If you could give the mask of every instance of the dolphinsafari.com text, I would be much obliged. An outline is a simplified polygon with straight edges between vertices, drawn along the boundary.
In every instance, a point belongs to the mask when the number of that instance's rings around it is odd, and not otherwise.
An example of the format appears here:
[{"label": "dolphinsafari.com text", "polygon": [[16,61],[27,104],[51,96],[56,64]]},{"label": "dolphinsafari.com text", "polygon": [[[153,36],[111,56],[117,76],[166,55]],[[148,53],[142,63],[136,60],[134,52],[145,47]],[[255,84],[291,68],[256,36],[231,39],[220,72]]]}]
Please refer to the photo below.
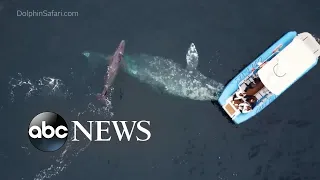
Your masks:
[{"label": "dolphinsafari.com text", "polygon": [[79,16],[79,13],[77,12],[64,11],[46,10],[40,10],[42,11],[36,10],[31,10],[33,11],[27,10],[17,10],[17,16],[20,17],[29,17],[27,18],[36,17],[75,17]]}]

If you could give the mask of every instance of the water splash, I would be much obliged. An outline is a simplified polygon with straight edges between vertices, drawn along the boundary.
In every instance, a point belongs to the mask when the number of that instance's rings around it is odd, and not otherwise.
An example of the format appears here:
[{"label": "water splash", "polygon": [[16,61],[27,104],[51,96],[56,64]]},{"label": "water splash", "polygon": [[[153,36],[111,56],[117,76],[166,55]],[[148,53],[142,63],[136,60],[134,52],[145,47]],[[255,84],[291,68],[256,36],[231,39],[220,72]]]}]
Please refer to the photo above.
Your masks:
[{"label": "water splash", "polygon": [[53,96],[58,96],[66,98],[71,96],[72,95],[61,80],[53,77],[43,77],[37,80],[33,81],[27,78],[24,78],[21,73],[18,73],[18,77],[11,77],[9,84],[10,98],[11,102],[14,102],[15,98],[15,92],[18,88],[22,88],[26,89],[25,98],[28,98],[34,95],[41,95],[48,96],[46,95]]},{"label": "water splash", "polygon": [[[104,103],[104,106],[101,107],[96,105],[92,102],[88,103],[86,110],[81,112],[82,115],[84,113],[82,112],[90,113],[94,116],[98,115],[103,117],[108,118],[112,117],[114,114],[112,111],[113,108],[112,103],[112,96],[114,92],[114,88],[112,86],[109,90]],[[85,95],[87,96],[91,96],[96,98],[97,93],[92,93],[91,88],[89,85],[88,88],[90,91],[91,92]]]}]

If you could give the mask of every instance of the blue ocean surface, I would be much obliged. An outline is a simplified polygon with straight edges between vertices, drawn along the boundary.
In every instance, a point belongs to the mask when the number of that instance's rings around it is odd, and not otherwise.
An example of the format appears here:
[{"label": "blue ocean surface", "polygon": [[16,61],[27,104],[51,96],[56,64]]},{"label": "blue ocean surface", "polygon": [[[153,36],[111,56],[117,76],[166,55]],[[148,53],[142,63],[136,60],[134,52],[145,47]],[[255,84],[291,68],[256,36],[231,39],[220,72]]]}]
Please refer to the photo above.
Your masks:
[{"label": "blue ocean surface", "polygon": [[[243,66],[248,64],[288,31],[309,32],[316,37],[320,37],[320,1],[314,1],[239,1],[195,1],[187,0],[171,1],[167,0],[159,1],[91,1],[87,0],[75,1],[43,1],[1,0],[0,5],[0,58],[2,63],[0,67],[1,88],[0,93],[1,135],[0,162],[0,180],[30,180],[100,179],[195,180],[203,179],[234,180],[292,180],[296,179],[313,180],[319,179],[320,145],[318,138],[320,122],[316,115],[319,99],[320,83],[317,78],[320,71],[318,65],[313,69],[261,113],[240,126],[235,126],[229,123],[220,110],[208,101],[196,101],[157,93],[147,85],[121,71],[116,78],[107,107],[102,107],[96,99],[95,94],[102,91],[103,79],[106,69],[105,64],[95,67],[94,73],[88,65],[88,61],[81,53],[87,50],[107,54],[112,54],[121,40],[126,40],[126,53],[131,54],[143,53],[170,59],[182,66],[186,64],[186,51],[191,43],[195,43],[200,56],[197,69],[207,77],[224,84],[234,77]],[[42,111],[56,111],[69,122],[73,120],[151,120],[152,136],[150,140],[144,143],[130,142],[89,142],[84,139],[78,143],[68,142],[58,152],[48,153],[39,151],[32,146],[28,140],[27,129],[32,118]],[[16,15],[17,11],[78,12],[78,16],[37,16],[29,17]]]}]

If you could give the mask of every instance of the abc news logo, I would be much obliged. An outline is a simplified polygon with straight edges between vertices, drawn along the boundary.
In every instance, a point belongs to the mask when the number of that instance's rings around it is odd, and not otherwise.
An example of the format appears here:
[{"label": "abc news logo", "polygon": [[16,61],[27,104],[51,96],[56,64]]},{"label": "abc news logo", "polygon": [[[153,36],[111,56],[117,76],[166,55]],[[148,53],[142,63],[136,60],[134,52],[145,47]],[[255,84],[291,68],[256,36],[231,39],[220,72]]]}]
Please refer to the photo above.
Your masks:
[{"label": "abc news logo", "polygon": [[[51,152],[56,151],[64,145],[68,138],[68,126],[65,120],[59,115],[55,113],[51,112],[43,112],[34,117],[30,123],[28,130],[29,139],[33,146],[38,149],[45,152]],[[88,140],[93,141],[93,128],[96,134],[96,138],[94,141],[111,141],[112,137],[110,134],[109,127],[113,127],[118,140],[122,141],[126,135],[127,141],[131,141],[134,130],[137,129],[139,132],[144,134],[144,138],[139,138],[138,136],[134,136],[136,141],[148,141],[151,137],[151,132],[144,126],[150,127],[150,121],[141,120],[143,121],[131,121],[132,127],[128,127],[128,121],[87,121],[90,127],[86,129],[79,121],[71,121],[73,125],[73,130],[74,134],[72,141],[80,141],[76,138],[80,131]],[[106,138],[102,138],[104,132],[104,136],[109,136]],[[92,125],[96,125],[94,129]]]}]

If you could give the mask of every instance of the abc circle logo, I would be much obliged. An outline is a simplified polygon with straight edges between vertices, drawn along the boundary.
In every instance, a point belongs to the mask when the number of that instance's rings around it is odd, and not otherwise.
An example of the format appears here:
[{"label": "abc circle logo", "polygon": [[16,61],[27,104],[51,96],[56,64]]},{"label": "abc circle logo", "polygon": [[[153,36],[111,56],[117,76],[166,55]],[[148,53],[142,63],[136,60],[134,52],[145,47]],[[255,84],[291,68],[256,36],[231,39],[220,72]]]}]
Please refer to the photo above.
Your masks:
[{"label": "abc circle logo", "polygon": [[67,141],[68,135],[68,127],[66,121],[59,115],[55,113],[51,112],[44,112],[39,114],[33,118],[29,125],[28,131],[29,139],[33,146],[38,149],[44,152],[51,152],[59,150],[65,143]]}]

